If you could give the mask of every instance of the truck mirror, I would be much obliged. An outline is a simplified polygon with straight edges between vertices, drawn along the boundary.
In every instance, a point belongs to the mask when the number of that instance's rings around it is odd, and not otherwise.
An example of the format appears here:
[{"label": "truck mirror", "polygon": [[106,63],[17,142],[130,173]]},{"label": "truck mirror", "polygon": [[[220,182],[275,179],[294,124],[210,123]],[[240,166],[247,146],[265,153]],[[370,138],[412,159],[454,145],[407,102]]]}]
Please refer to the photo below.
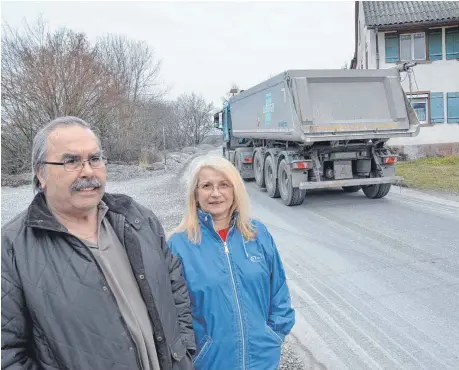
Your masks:
[{"label": "truck mirror", "polygon": [[223,113],[221,112],[214,114],[214,127],[218,129],[222,129],[222,128],[223,116],[222,118]]}]

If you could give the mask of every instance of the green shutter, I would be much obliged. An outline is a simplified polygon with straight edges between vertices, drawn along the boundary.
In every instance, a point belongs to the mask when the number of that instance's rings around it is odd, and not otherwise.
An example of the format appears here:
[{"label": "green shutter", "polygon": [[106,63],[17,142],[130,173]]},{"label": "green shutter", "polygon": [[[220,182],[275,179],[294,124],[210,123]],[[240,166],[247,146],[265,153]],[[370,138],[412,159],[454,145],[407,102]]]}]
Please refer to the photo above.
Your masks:
[{"label": "green shutter", "polygon": [[397,34],[385,34],[385,59],[386,63],[395,63],[399,61],[399,38]]},{"label": "green shutter", "polygon": [[436,31],[431,31],[429,34],[429,60],[434,61],[438,60],[442,60],[443,56],[442,51],[442,30],[434,30]]},{"label": "green shutter", "polygon": [[431,123],[443,123],[444,121],[444,97],[442,92],[438,93],[431,93],[430,96],[430,107]]},{"label": "green shutter", "polygon": [[446,59],[451,60],[455,59],[459,59],[459,29],[454,28],[456,29],[446,29]]},{"label": "green shutter", "polygon": [[450,123],[459,123],[459,92],[450,92],[452,93],[447,93],[447,113],[448,117],[447,122]]}]

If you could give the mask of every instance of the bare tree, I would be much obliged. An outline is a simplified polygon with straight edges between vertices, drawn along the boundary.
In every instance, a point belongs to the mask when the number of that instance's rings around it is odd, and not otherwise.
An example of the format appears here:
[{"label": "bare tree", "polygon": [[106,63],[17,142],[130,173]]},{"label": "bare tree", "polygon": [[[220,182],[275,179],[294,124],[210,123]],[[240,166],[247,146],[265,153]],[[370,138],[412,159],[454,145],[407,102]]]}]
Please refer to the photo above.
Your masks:
[{"label": "bare tree", "polygon": [[190,146],[194,146],[200,144],[207,135],[211,132],[213,128],[212,113],[214,108],[212,103],[207,103],[202,96],[194,93],[188,94],[183,94],[179,96],[175,104],[175,125],[173,125],[170,134],[175,145],[179,147]]},{"label": "bare tree", "polygon": [[146,96],[155,99],[161,98],[165,92],[159,85],[159,75],[161,64],[160,60],[156,60],[154,52],[145,42],[140,41],[130,40],[123,36],[115,35],[108,35],[99,40],[96,46],[100,54],[101,62],[106,65],[114,79],[115,84],[119,89],[124,91],[127,100],[136,103]]},{"label": "bare tree", "polygon": [[66,29],[60,29],[53,32],[49,31],[45,22],[40,20],[32,27],[26,23],[22,31],[14,30],[7,25],[2,26],[2,74],[1,78],[2,98],[2,171],[9,173],[21,172],[29,168],[31,145],[36,132],[45,124],[58,116],[71,115],[80,117],[91,123],[101,139],[102,144],[110,159],[135,162],[144,152],[157,153],[170,149],[199,144],[213,128],[211,114],[214,107],[195,93],[181,95],[175,102],[167,102],[162,99],[166,91],[159,82],[160,63],[156,58],[153,50],[144,42],[133,41],[121,36],[107,35],[94,44],[90,43],[86,35]]},{"label": "bare tree", "polygon": [[122,96],[113,84],[108,70],[97,59],[97,51],[90,44],[85,35],[64,29],[49,33],[44,22],[38,21],[34,27],[27,26],[22,34],[6,25],[2,27],[2,76],[1,80],[2,94],[1,98],[2,110],[2,143],[5,159],[12,158],[20,170],[28,164],[32,140],[39,128],[57,116],[70,115],[78,116],[91,122],[102,125],[106,116],[119,105]]},{"label": "bare tree", "polygon": [[141,129],[145,123],[142,111],[144,105],[161,97],[164,92],[158,86],[160,64],[154,57],[154,53],[145,43],[132,41],[119,36],[107,36],[94,45],[90,44],[85,34],[73,32],[64,28],[50,33],[45,22],[39,19],[33,27],[25,22],[23,31],[14,30],[7,25],[2,26],[2,75],[1,79],[2,97],[2,171],[15,172],[28,168],[32,141],[38,129],[57,116],[72,115],[80,117],[93,124],[109,154],[117,153],[120,157],[126,156],[131,159],[141,148],[143,144]]},{"label": "bare tree", "polygon": [[[146,114],[153,104],[161,100],[167,89],[161,86],[159,78],[161,62],[155,58],[154,51],[144,42],[131,40],[119,35],[107,35],[97,42],[96,47],[99,52],[100,60],[110,72],[114,84],[123,95],[124,104],[119,107],[117,118],[118,124],[114,125],[107,139],[106,146],[112,147],[111,157],[126,160],[133,160],[145,146],[146,139],[151,137],[151,121]],[[147,141],[150,147],[156,146],[155,142]]]}]

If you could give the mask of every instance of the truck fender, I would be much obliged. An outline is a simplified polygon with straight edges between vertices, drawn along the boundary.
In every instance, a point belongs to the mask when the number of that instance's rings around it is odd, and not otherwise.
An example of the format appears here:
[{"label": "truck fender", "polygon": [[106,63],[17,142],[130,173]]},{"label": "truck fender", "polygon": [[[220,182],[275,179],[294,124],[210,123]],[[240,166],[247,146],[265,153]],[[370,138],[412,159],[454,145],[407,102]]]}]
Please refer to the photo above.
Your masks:
[{"label": "truck fender", "polygon": [[266,152],[266,148],[264,147],[254,147],[253,153],[253,157],[255,157],[256,153],[259,152],[260,152],[261,158],[264,160]]},{"label": "truck fender", "polygon": [[246,162],[243,160],[245,157],[249,157],[253,159],[254,152],[253,151],[253,147],[245,147],[241,148],[237,148],[235,151],[235,156],[238,156],[242,163],[249,163],[251,162]]},{"label": "truck fender", "polygon": [[[308,181],[308,172],[303,170],[292,170],[288,165],[287,170],[291,178],[292,187],[296,188],[299,187],[300,183]],[[277,163],[276,176],[277,178],[277,170],[282,160],[285,160],[287,164],[289,165],[295,160],[301,160],[305,158],[302,155],[295,151],[289,150],[284,150],[286,151],[281,151],[276,162]]]}]

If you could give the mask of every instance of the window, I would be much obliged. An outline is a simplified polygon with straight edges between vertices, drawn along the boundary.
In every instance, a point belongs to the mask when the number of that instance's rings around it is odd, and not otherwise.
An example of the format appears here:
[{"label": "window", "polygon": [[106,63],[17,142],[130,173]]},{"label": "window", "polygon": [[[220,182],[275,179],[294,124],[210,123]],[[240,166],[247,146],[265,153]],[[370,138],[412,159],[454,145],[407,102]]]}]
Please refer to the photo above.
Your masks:
[{"label": "window", "polygon": [[448,117],[447,122],[450,123],[459,123],[459,92],[450,92],[452,93],[447,93],[447,115]]},{"label": "window", "polygon": [[400,61],[422,60],[426,60],[426,50],[425,33],[415,33],[413,34],[404,34],[400,35]]},{"label": "window", "polygon": [[454,28],[452,29],[446,29],[446,59],[449,60],[455,59],[459,59],[459,28]]},{"label": "window", "polygon": [[411,95],[407,94],[407,97],[411,104],[416,114],[418,119],[421,124],[425,124],[429,123],[428,116],[429,118],[429,113],[428,96],[427,94]]},{"label": "window", "polygon": [[401,35],[400,38],[400,60],[402,61],[406,61],[411,60],[412,50],[411,43],[411,39],[412,39],[411,35]]},{"label": "window", "polygon": [[[426,60],[426,37],[424,32],[418,32],[420,33],[403,34],[399,35],[396,33],[385,33],[385,55],[386,63],[395,63],[399,61]],[[434,40],[433,44],[437,49],[434,48],[434,52],[438,54],[438,49],[436,42],[439,40]],[[439,43],[440,47],[439,51],[441,60],[441,52],[442,48],[441,41],[441,30],[440,32],[440,41]]]}]

